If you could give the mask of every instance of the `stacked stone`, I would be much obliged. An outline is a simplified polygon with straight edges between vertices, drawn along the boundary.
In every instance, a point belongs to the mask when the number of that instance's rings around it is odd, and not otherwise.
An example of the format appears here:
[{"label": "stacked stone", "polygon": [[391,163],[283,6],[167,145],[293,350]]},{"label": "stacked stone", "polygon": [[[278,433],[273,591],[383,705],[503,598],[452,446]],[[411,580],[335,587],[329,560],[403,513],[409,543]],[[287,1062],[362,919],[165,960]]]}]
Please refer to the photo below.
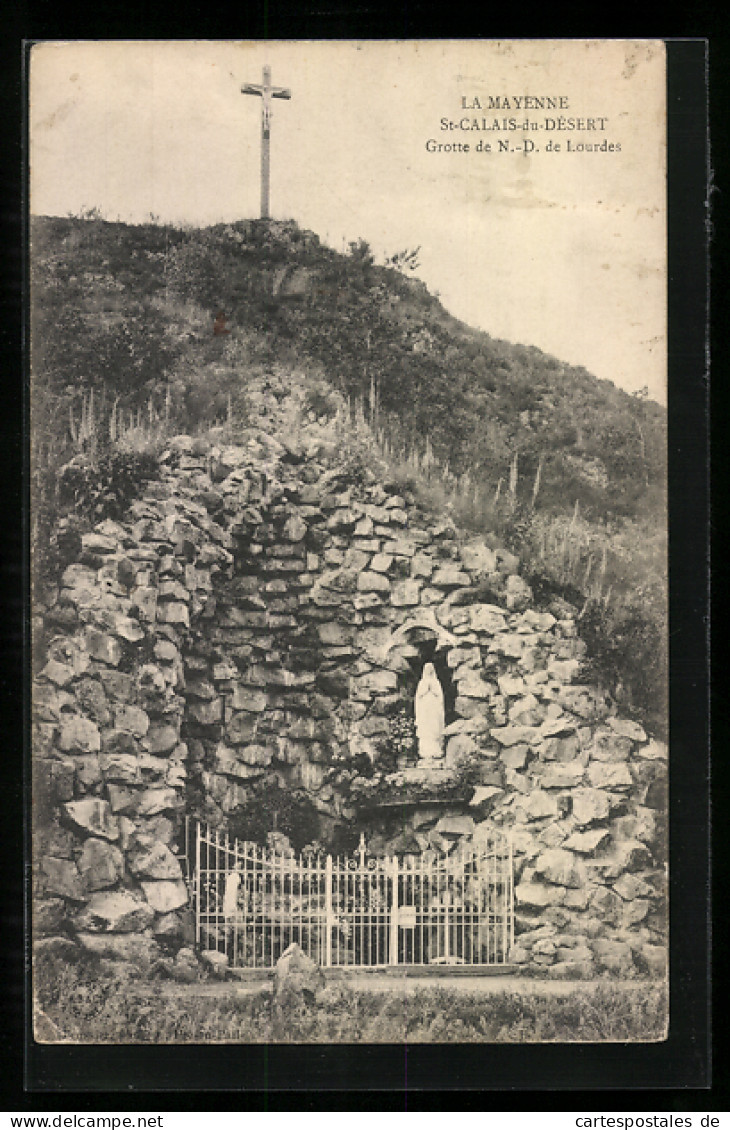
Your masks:
[{"label": "stacked stone", "polygon": [[[374,740],[388,730],[388,717],[402,702],[398,687],[407,645],[384,657],[379,654],[391,633],[426,592],[427,604],[444,597],[457,579],[470,580],[457,566],[451,567],[453,530],[446,526],[405,531],[407,515],[403,498],[375,483],[360,488],[341,473],[328,472],[317,464],[295,469],[280,463],[264,494],[243,514],[230,511],[238,567],[233,577],[216,589],[217,612],[214,621],[198,630],[188,663],[207,702],[188,711],[200,744],[209,817],[222,819],[244,801],[249,785],[272,779],[285,786],[306,788],[322,814],[340,820],[353,814],[331,782],[333,768],[340,773],[354,752],[374,753]],[[438,562],[443,566],[433,585],[426,585]],[[434,542],[433,553],[419,551]],[[219,487],[228,490],[228,478]]]},{"label": "stacked stone", "polygon": [[[216,589],[217,609],[214,621],[197,629],[189,663],[195,667],[207,700],[205,706],[190,711],[201,753],[202,781],[207,799],[206,815],[218,823],[245,801],[251,785],[260,787],[268,782],[311,791],[324,813],[341,814],[342,809],[332,789],[324,786],[327,764],[340,751],[344,738],[332,698],[321,690],[329,688],[329,666],[349,651],[340,637],[314,635],[299,613],[306,593],[312,588],[320,560],[312,547],[319,544],[316,527],[325,521],[323,513],[312,502],[312,491],[302,476],[283,464],[242,512],[231,507],[230,524],[236,549],[237,571]],[[231,484],[226,479],[220,486],[224,493]]]},{"label": "stacked stone", "polygon": [[662,827],[667,750],[660,742],[650,742],[639,724],[610,715],[604,700],[590,688],[572,683],[579,673],[583,646],[571,621],[557,621],[548,613],[525,612],[512,618],[508,636],[496,635],[488,651],[499,656],[498,694],[491,701],[500,723],[489,730],[498,762],[503,767],[505,792],[500,798],[489,797],[490,821],[510,828],[516,860],[517,882],[515,897],[519,941],[512,960],[548,966],[553,977],[585,973],[596,967],[620,974],[638,969],[654,972],[665,957],[661,944],[666,926]]},{"label": "stacked stone", "polygon": [[[636,970],[657,972],[665,957],[663,942],[666,925],[665,880],[661,825],[665,801],[666,747],[652,741],[635,722],[610,716],[602,696],[577,682],[585,649],[572,619],[557,619],[551,612],[509,611],[509,604],[520,606],[531,596],[512,574],[506,578],[504,606],[460,603],[480,582],[474,545],[459,551],[469,586],[451,588],[435,606],[435,622],[454,642],[447,655],[456,689],[455,720],[447,727],[445,767],[392,774],[392,790],[404,794],[411,783],[430,773],[439,791],[445,791],[449,768],[470,758],[478,763],[481,785],[475,789],[471,807],[484,818],[472,829],[456,809],[436,814],[425,805],[402,824],[393,842],[380,834],[375,842],[385,850],[447,849],[464,836],[478,840],[496,825],[511,830],[517,870],[516,903],[520,940],[512,955],[515,962],[550,966],[552,976],[586,975],[598,969],[624,974]],[[432,577],[457,582],[456,566],[441,564]],[[362,791],[383,794],[382,781],[364,781]],[[495,569],[484,546],[478,554],[483,570]],[[365,683],[364,700],[378,688]],[[397,647],[388,660],[397,670]]]},{"label": "stacked stone", "polygon": [[103,521],[83,537],[80,559],[66,568],[44,622],[53,634],[34,688],[34,796],[41,809],[36,820],[37,901],[34,926],[39,934],[52,934],[69,925],[85,948],[99,954],[150,961],[160,941],[180,942],[188,894],[176,848],[185,801],[188,749],[182,735],[188,698],[182,660],[189,644],[191,621],[206,613],[217,572],[231,567],[231,534],[212,519],[186,480],[205,474],[206,459],[191,456],[192,441],[183,436],[167,455],[176,465],[131,508],[126,522]]},{"label": "stacked stone", "polygon": [[[40,822],[38,929],[54,932],[69,920],[83,945],[103,953],[151,955],[158,941],[180,939],[187,894],[176,849],[184,809],[221,824],[257,790],[272,784],[305,791],[321,815],[324,835],[355,816],[354,802],[374,788],[400,799],[415,774],[437,803],[467,767],[473,782],[461,806],[415,808],[399,850],[449,849],[464,836],[478,841],[496,825],[512,832],[516,862],[517,962],[547,967],[555,977],[592,969],[656,968],[664,952],[658,945],[665,923],[660,820],[667,753],[634,723],[613,717],[599,695],[579,682],[585,649],[563,608],[536,612],[515,558],[480,541],[460,542],[452,525],[421,512],[392,485],[333,470],[260,434],[244,446],[198,450],[188,436],[172,441],[161,480],[151,485],[123,523],[102,522],[84,537],[81,558],[67,568],[45,623],[57,629],[35,687],[37,795],[48,803]],[[454,702],[442,763],[394,775],[358,778],[352,766],[355,755],[374,757],[413,678],[423,641],[435,642],[448,663]]]},{"label": "stacked stone", "polygon": [[666,748],[650,741],[636,724],[611,717],[595,729],[583,725],[544,741],[529,744],[519,781],[513,776],[511,784],[521,790],[495,806],[492,819],[510,826],[517,865],[516,910],[519,938],[511,959],[550,967],[550,976],[569,976],[598,968],[625,975],[636,970],[657,973],[664,960],[665,904],[665,876],[661,829],[662,813],[655,810],[652,788],[665,774]]}]

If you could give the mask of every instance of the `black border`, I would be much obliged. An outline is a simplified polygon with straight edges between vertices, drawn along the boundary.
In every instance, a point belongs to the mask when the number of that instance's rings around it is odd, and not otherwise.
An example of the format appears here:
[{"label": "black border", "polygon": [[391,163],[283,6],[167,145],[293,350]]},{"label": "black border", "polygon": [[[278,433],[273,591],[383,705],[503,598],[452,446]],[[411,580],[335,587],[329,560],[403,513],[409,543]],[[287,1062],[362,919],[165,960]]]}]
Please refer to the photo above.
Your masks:
[{"label": "black border", "polygon": [[[708,936],[708,750],[707,553],[709,525],[706,347],[707,106],[705,41],[669,39],[669,377],[671,582],[672,872],[672,1017],[669,1041],[658,1045],[410,1046],[407,1050],[407,1101],[404,1092],[406,1050],[402,1047],[129,1047],[28,1046],[29,1091],[22,1092],[23,949],[20,886],[21,836],[15,834],[20,806],[20,773],[4,780],[3,803],[16,855],[3,855],[3,933],[8,1013],[1,1044],[7,1055],[5,1108],[22,1110],[187,1109],[212,1105],[215,1094],[247,1109],[343,1110],[343,1091],[357,1109],[433,1109],[434,1091],[468,1109],[487,1091],[489,1107],[522,1109],[547,1092],[543,1107],[566,1109],[616,1108],[617,1090],[631,1090],[623,1106],[636,1110],[722,1109],[709,1093]],[[390,37],[423,36],[423,10],[404,4],[390,9],[290,10],[281,28],[264,6],[248,13],[243,38],[383,38],[372,31],[391,22]],[[4,571],[6,646],[17,679],[23,604],[18,595],[18,581],[27,597],[19,488],[12,473],[6,503]],[[137,13],[110,10],[103,30],[92,22],[61,28],[47,10],[21,33],[34,38],[150,38]],[[3,337],[10,326],[22,329],[20,246],[23,210],[10,207],[3,217],[10,256],[2,275]],[[7,381],[2,389],[3,454],[11,471],[21,464],[23,440],[18,389]],[[22,121],[24,101],[19,64],[21,41],[9,36],[17,56],[0,73],[0,88],[7,127]],[[20,139],[13,136],[2,173],[3,199],[20,200]],[[23,723],[20,695],[10,700],[12,731],[20,737]],[[206,30],[205,38],[231,38],[231,27]],[[20,743],[7,761],[20,771]]]}]

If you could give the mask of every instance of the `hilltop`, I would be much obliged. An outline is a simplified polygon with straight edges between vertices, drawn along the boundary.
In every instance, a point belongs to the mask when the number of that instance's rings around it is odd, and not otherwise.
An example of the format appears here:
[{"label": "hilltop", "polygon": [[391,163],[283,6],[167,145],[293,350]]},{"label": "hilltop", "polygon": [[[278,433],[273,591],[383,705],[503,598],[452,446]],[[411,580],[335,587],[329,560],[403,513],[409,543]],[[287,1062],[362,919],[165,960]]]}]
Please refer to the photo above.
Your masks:
[{"label": "hilltop", "polygon": [[[665,412],[659,405],[640,399],[532,347],[498,341],[452,317],[419,280],[393,267],[376,265],[366,243],[351,244],[348,254],[337,253],[292,222],[246,221],[199,230],[76,219],[37,218],[32,231],[37,378],[55,389],[97,387],[125,397],[159,395],[167,386],[193,410],[200,373],[219,363],[237,363],[240,384],[254,360],[274,361],[318,371],[339,393],[369,398],[375,389],[381,414],[395,416],[406,444],[429,439],[435,457],[457,474],[470,473],[496,485],[517,453],[522,481],[530,485],[541,460],[540,507],[580,508],[594,518],[647,517],[660,505],[664,480]],[[210,330],[217,312],[224,314],[227,333],[215,339]],[[208,413],[220,413],[219,388],[213,379]]]},{"label": "hilltop", "polygon": [[[195,433],[217,425],[238,431],[258,425],[291,441],[303,424],[329,438],[332,459],[365,458],[436,509],[449,510],[458,523],[489,534],[518,554],[536,592],[558,592],[582,610],[585,633],[594,638],[599,674],[635,706],[664,713],[656,692],[664,677],[664,536],[666,417],[663,408],[531,347],[497,340],[455,319],[409,270],[407,251],[380,266],[363,240],[338,253],[292,222],[243,221],[201,229],[115,223],[89,218],[34,217],[31,228],[34,478],[37,519],[53,524],[64,505],[56,487],[69,460],[84,455],[98,479],[99,459],[121,441],[152,461],[155,430]],[[84,490],[66,497],[66,508],[83,509]],[[122,501],[131,488],[129,481],[115,493]]]}]

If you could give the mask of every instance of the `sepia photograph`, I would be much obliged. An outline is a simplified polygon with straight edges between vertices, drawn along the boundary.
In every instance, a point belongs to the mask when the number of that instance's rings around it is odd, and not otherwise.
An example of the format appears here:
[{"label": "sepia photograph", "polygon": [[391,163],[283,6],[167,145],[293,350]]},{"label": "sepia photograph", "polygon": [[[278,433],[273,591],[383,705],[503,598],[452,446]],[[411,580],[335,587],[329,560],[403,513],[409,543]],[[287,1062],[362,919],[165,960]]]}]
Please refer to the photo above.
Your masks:
[{"label": "sepia photograph", "polygon": [[34,1040],[41,1044],[656,1044],[669,1033],[666,46],[661,40],[588,40],[41,41],[29,48],[30,524],[32,599],[32,1007]]}]

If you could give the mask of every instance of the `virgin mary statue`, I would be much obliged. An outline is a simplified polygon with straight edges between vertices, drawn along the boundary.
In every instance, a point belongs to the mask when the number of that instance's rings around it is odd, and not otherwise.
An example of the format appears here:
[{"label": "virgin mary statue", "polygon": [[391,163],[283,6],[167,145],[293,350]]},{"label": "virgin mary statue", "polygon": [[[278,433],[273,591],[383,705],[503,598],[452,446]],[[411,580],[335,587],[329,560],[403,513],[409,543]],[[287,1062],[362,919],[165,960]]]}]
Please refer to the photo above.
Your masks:
[{"label": "virgin mary statue", "polygon": [[429,662],[424,667],[421,679],[417,688],[415,700],[415,718],[419,758],[424,759],[438,759],[443,757],[444,706],[443,691],[433,664]]}]

